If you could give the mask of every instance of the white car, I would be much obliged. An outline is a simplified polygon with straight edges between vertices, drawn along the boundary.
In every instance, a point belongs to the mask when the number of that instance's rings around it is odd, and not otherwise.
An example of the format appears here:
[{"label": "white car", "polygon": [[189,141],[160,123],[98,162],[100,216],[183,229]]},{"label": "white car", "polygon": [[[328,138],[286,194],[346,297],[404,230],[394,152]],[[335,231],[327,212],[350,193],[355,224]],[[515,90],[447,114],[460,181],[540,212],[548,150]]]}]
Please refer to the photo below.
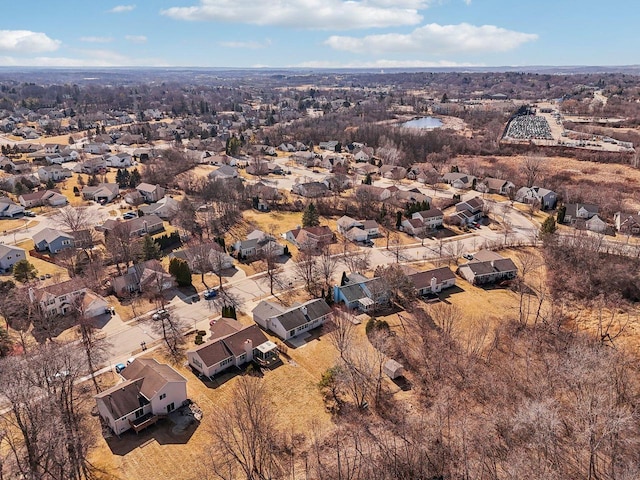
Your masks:
[{"label": "white car", "polygon": [[152,319],[155,321],[165,318],[166,318],[169,316],[169,312],[167,310],[163,309],[162,309],[160,310],[159,310],[152,315]]}]

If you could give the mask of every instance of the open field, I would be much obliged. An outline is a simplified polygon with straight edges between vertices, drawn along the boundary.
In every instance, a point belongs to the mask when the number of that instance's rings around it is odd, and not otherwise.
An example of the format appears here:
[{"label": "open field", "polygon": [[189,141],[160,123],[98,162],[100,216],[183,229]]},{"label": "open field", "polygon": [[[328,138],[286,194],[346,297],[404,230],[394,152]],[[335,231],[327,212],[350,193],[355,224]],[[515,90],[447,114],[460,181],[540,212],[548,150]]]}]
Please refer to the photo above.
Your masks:
[{"label": "open field", "polygon": [[[567,157],[545,157],[541,170],[546,179],[557,177],[563,186],[572,191],[578,196],[588,193],[594,193],[594,187],[598,187],[597,192],[603,192],[608,189],[620,196],[622,210],[634,212],[640,211],[640,199],[635,195],[624,193],[637,190],[640,186],[640,170],[628,165],[582,161]],[[456,162],[462,171],[466,171],[472,166],[481,172],[502,172],[506,179],[519,173],[527,157],[520,155],[505,157],[457,157]]]}]

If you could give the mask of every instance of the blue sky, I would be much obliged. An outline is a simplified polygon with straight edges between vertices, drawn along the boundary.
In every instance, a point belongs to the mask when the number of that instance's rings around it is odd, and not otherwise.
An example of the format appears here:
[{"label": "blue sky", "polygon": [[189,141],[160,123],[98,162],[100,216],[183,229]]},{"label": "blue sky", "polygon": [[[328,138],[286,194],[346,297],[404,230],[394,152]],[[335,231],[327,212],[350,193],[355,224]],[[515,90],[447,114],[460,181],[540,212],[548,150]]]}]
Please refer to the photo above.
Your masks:
[{"label": "blue sky", "polygon": [[328,0],[134,0],[130,3],[77,0],[32,0],[28,2],[3,2],[0,23],[0,66],[189,66],[212,67],[364,67],[372,68],[454,66],[599,65],[623,65],[640,64],[640,43],[636,30],[640,22],[640,8],[634,1],[611,0],[605,3],[592,0]]}]

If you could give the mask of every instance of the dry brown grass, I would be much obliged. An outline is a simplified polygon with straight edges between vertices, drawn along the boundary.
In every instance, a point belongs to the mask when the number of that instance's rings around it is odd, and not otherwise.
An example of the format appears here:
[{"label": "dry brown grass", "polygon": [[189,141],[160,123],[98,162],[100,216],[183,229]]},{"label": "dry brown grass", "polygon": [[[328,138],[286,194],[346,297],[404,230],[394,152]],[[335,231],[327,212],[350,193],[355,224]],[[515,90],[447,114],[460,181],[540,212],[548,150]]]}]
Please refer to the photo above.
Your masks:
[{"label": "dry brown grass", "polygon": [[[640,185],[640,171],[628,165],[590,162],[568,157],[545,157],[543,169],[545,176],[563,174],[566,178],[565,184],[576,186],[582,183],[592,189],[594,181],[603,189],[619,190],[619,184],[623,182],[629,185]],[[496,171],[504,166],[503,170],[519,170],[525,161],[527,157],[520,155],[505,157],[457,157],[456,161],[462,169],[468,168],[469,164],[474,164],[481,169],[487,169],[487,171]],[[640,207],[640,201],[636,198],[626,198],[624,208],[630,211],[638,211]]]},{"label": "dry brown grass", "polygon": [[[98,468],[104,470],[106,478],[115,478],[131,480],[146,480],[153,471],[153,478],[166,478],[174,480],[187,480],[195,477],[193,465],[199,465],[212,449],[211,436],[208,432],[216,406],[232,400],[232,391],[238,377],[234,373],[220,377],[220,381],[215,384],[201,381],[182,365],[174,366],[188,381],[187,387],[189,397],[203,409],[204,418],[187,443],[175,443],[181,439],[169,434],[170,428],[160,425],[153,427],[137,436],[133,433],[126,433],[117,444],[128,448],[125,454],[114,454],[97,429],[98,420],[94,417],[93,421],[98,439],[96,448],[91,452],[90,460]],[[332,427],[331,417],[325,410],[324,404],[317,386],[321,373],[335,362],[337,353],[326,340],[321,338],[311,341],[301,349],[288,349],[292,360],[272,371],[267,371],[262,378],[269,392],[278,413],[277,420],[284,431],[292,431],[307,434],[311,427],[321,430]],[[104,384],[115,383],[113,374],[105,374]],[[150,354],[160,361],[166,361],[160,353]],[[181,459],[176,462],[167,459]]]},{"label": "dry brown grass", "polygon": [[20,218],[18,219],[6,219],[0,220],[0,232],[7,233],[11,233],[15,230],[21,230],[25,228],[30,228],[35,226],[40,222],[31,220],[27,218]]}]

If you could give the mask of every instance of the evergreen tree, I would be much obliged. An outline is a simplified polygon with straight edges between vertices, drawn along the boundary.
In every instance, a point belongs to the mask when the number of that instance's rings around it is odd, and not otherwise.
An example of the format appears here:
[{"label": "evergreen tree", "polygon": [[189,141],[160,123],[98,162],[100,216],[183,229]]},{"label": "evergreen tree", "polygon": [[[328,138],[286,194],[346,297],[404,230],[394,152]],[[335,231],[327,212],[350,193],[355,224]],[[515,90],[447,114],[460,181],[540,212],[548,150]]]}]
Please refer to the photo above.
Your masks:
[{"label": "evergreen tree", "polygon": [[46,187],[49,191],[50,190],[55,188],[55,182],[52,180],[54,179],[49,178],[46,183]]},{"label": "evergreen tree", "polygon": [[372,183],[372,177],[370,173],[367,173],[362,183],[366,185],[371,185]]},{"label": "evergreen tree", "polygon": [[143,258],[145,261],[155,259],[157,260],[161,258],[161,253],[159,247],[151,235],[146,235],[144,236],[142,248]]},{"label": "evergreen tree", "polygon": [[399,229],[402,225],[402,213],[401,211],[397,211],[396,216],[396,228]]},{"label": "evergreen tree", "polygon": [[140,173],[137,168],[134,168],[130,173],[130,175],[128,171],[129,177],[129,187],[134,188],[141,183],[142,178]]},{"label": "evergreen tree", "polygon": [[88,185],[91,186],[97,186],[99,183],[99,181],[96,174],[94,173],[93,173],[89,180]]},{"label": "evergreen tree", "polygon": [[16,280],[24,283],[32,279],[36,278],[37,272],[34,266],[29,262],[25,259],[23,259],[14,264],[13,269],[13,275]]},{"label": "evergreen tree", "polygon": [[541,227],[541,234],[544,235],[550,235],[554,233],[557,229],[557,227],[555,219],[551,216],[550,216],[546,218]]},{"label": "evergreen tree", "polygon": [[305,210],[303,214],[302,221],[302,227],[312,227],[319,226],[320,222],[319,215],[313,202],[310,202]]},{"label": "evergreen tree", "polygon": [[559,224],[563,224],[564,222],[565,217],[566,213],[566,206],[563,205],[559,207],[557,213],[557,223]]},{"label": "evergreen tree", "polygon": [[348,282],[348,277],[345,271],[343,271],[341,279],[341,281],[340,285],[343,286],[347,284]]},{"label": "evergreen tree", "polygon": [[169,267],[169,273],[174,276],[179,287],[189,286],[192,284],[190,267],[186,261],[177,258],[173,258],[170,262]]}]

